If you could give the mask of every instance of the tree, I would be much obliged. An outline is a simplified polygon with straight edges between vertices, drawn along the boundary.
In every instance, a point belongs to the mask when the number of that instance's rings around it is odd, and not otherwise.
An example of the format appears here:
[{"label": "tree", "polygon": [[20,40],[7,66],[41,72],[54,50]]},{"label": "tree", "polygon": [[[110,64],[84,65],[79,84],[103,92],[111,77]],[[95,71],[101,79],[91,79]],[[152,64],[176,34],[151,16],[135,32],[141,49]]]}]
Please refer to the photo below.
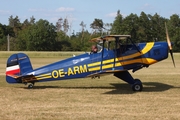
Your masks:
[{"label": "tree", "polygon": [[122,28],[123,22],[123,17],[120,13],[120,10],[117,11],[117,16],[116,16],[114,21],[112,25],[112,29],[111,30],[112,34],[123,34]]},{"label": "tree", "polygon": [[138,33],[139,39],[140,41],[138,42],[145,42],[152,41],[152,35],[151,31],[150,20],[148,16],[149,15],[147,15],[143,12],[141,12],[139,19],[139,26]]},{"label": "tree", "polygon": [[138,21],[139,23],[139,19],[137,15],[136,14],[132,14],[131,12],[131,14],[123,19],[123,24],[121,26],[121,30],[122,34],[126,34],[131,35],[131,36],[134,41],[135,39],[137,43],[138,41],[137,42],[138,39],[137,32],[139,28]]},{"label": "tree", "polygon": [[12,15],[9,17],[9,26],[14,27],[14,19]]},{"label": "tree", "polygon": [[9,26],[15,28],[20,28],[21,24],[19,19],[17,15],[14,19],[12,15],[11,15],[9,19]]},{"label": "tree", "polygon": [[152,38],[153,41],[157,41],[164,40],[165,36],[166,36],[165,33],[165,19],[156,13],[157,14],[152,15],[154,16],[149,15],[151,30],[150,28],[151,32]]},{"label": "tree", "polygon": [[109,35],[111,32],[112,27],[112,23],[106,23],[104,24],[105,34]]},{"label": "tree", "polygon": [[56,30],[54,25],[49,23],[47,20],[43,20],[41,19],[33,25],[24,30],[21,31],[18,37],[18,44],[17,49],[18,47],[20,51],[21,50],[36,51],[50,51],[55,50],[56,42],[56,34],[55,30]]},{"label": "tree", "polygon": [[21,24],[19,19],[17,15],[14,19],[12,15],[11,15],[9,19],[9,26],[12,27],[15,34],[15,38],[16,37],[18,33],[21,29]]},{"label": "tree", "polygon": [[57,31],[58,32],[62,31],[63,25],[63,19],[61,18],[60,17],[56,23],[56,27]]},{"label": "tree", "polygon": [[102,33],[104,27],[103,26],[104,24],[102,20],[103,19],[99,19],[95,18],[93,22],[93,23],[90,24],[90,28],[94,29],[96,33],[97,30],[99,33]]},{"label": "tree", "polygon": [[178,51],[179,53],[180,49],[180,19],[179,15],[175,14],[174,13],[171,17],[170,15],[170,19],[168,23],[168,27],[169,35],[171,40],[174,44],[173,47],[173,51]]},{"label": "tree", "polygon": [[27,20],[29,19],[25,19],[23,23],[22,24],[22,29],[26,29],[27,27],[31,25],[29,21]]},{"label": "tree", "polygon": [[7,50],[7,46],[6,48],[7,44],[7,36],[9,35],[13,37],[14,37],[14,33],[12,27],[0,24],[0,50]]},{"label": "tree", "polygon": [[1,24],[0,25],[0,50],[6,50],[7,46],[6,48],[7,44],[6,45],[7,41],[6,43],[7,40],[5,34],[4,26]]},{"label": "tree", "polygon": [[65,18],[63,24],[64,31],[67,35],[67,33],[69,29],[69,25],[68,20],[69,19]]},{"label": "tree", "polygon": [[29,23],[33,25],[34,23],[35,25],[35,19],[33,15],[31,18],[30,16],[30,22]]},{"label": "tree", "polygon": [[86,26],[86,23],[85,25],[83,21],[80,23],[82,36],[81,39],[81,45],[83,43],[84,35],[84,30]]}]

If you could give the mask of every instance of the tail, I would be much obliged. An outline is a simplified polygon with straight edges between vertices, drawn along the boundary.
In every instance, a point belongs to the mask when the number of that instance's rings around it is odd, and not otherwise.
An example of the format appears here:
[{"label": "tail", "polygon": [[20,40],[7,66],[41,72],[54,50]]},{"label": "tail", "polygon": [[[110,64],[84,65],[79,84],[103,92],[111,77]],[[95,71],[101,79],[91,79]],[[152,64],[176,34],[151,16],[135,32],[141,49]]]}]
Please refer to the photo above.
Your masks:
[{"label": "tail", "polygon": [[22,83],[21,79],[20,78],[23,74],[29,71],[32,71],[33,70],[32,67],[31,63],[28,56],[26,54],[22,53],[16,53],[18,54],[14,54],[9,57],[7,61],[6,74],[6,81],[9,83]]}]

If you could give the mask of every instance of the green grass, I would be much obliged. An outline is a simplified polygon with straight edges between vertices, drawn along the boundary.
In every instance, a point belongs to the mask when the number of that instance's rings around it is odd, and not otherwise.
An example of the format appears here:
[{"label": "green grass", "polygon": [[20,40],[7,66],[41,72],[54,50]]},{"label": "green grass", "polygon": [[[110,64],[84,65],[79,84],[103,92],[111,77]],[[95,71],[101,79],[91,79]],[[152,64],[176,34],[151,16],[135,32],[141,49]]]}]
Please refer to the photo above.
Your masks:
[{"label": "green grass", "polygon": [[[142,69],[132,74],[134,78],[139,78],[143,83],[144,88],[142,92],[133,92],[130,86],[124,82],[118,79],[111,75],[105,76],[99,79],[95,79],[87,78],[72,80],[64,81],[60,81],[40,83],[35,84],[34,89],[28,90],[26,85],[11,84],[5,83],[5,75],[4,75],[6,63],[6,57],[0,58],[0,119],[15,120],[15,119],[22,120],[83,120],[90,120],[94,119],[111,120],[150,120],[154,119],[161,120],[178,120],[180,117],[179,111],[180,107],[180,54],[176,53],[174,56],[176,64],[176,68],[174,68],[172,63],[171,58],[169,58],[161,62],[155,64],[147,68]],[[34,68],[63,59],[70,56],[58,56],[60,57],[52,56],[48,58],[42,57],[30,57],[32,63]]]}]

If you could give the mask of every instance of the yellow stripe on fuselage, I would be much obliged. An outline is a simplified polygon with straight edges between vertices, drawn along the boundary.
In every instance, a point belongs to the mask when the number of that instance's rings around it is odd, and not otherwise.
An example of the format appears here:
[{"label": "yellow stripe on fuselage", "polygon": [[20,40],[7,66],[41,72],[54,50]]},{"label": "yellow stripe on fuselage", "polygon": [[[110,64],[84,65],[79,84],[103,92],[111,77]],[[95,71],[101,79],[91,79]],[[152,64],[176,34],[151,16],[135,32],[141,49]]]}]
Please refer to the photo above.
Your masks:
[{"label": "yellow stripe on fuselage", "polygon": [[135,59],[123,62],[123,65],[127,65],[135,63],[144,63],[149,65],[157,62],[156,60],[149,58],[137,58],[139,59]]},{"label": "yellow stripe on fuselage", "polygon": [[48,74],[42,74],[35,77],[42,77],[51,75],[51,73],[46,73]]},{"label": "yellow stripe on fuselage", "polygon": [[52,78],[51,73],[46,73],[48,74],[43,74],[36,76],[35,76],[37,80],[45,79],[50,78]]},{"label": "yellow stripe on fuselage", "polygon": [[[109,60],[105,60],[104,59],[103,64],[106,64],[114,62],[114,59],[107,59]],[[116,59],[115,57],[115,62],[118,61],[117,57]]]},{"label": "yellow stripe on fuselage", "polygon": [[37,80],[47,79],[48,78],[52,78],[52,76],[45,76],[43,77],[36,77]]},{"label": "yellow stripe on fuselage", "polygon": [[151,65],[149,64],[153,64],[159,61],[156,60],[151,58],[142,58],[143,63],[147,64]]},{"label": "yellow stripe on fuselage", "polygon": [[102,69],[106,69],[116,67],[122,66],[123,65],[119,62],[120,63],[115,63],[115,67],[114,64],[103,65],[102,68]]},{"label": "yellow stripe on fuselage", "polygon": [[101,62],[93,62],[95,63],[88,64],[88,67],[96,66],[101,64]]},{"label": "yellow stripe on fuselage", "polygon": [[[115,63],[115,67],[113,63],[112,64],[104,65],[103,64],[102,69],[106,69],[116,67],[122,66],[120,62],[119,63]],[[87,69],[91,72],[92,71],[96,71],[101,69],[101,67],[99,66],[91,68]]]},{"label": "yellow stripe on fuselage", "polygon": [[[91,67],[101,65],[101,63],[102,62],[95,62],[87,65],[89,66],[87,67]],[[114,62],[114,59],[107,59],[109,60],[104,60],[102,63],[103,64],[108,64]],[[116,62],[119,60],[116,58],[115,61]]]},{"label": "yellow stripe on fuselage", "polygon": [[100,70],[100,66],[97,67],[89,68],[88,71],[91,71],[89,72],[94,71]]}]

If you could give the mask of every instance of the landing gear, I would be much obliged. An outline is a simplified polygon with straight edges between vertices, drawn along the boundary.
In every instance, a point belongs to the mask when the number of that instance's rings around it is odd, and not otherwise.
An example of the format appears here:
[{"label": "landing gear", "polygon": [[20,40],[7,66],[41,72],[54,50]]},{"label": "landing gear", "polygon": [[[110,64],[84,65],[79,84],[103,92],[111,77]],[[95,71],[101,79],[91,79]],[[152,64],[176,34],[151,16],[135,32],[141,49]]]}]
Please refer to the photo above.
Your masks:
[{"label": "landing gear", "polygon": [[126,82],[132,86],[132,90],[135,91],[142,91],[143,87],[142,82],[138,79],[134,79],[128,71],[124,71],[120,72],[114,73],[114,77],[115,76]]},{"label": "landing gear", "polygon": [[28,85],[28,89],[32,89],[34,85],[34,83],[31,83]]},{"label": "landing gear", "polygon": [[132,90],[135,91],[142,91],[143,88],[142,83],[139,79],[134,79],[135,82],[132,86]]}]

